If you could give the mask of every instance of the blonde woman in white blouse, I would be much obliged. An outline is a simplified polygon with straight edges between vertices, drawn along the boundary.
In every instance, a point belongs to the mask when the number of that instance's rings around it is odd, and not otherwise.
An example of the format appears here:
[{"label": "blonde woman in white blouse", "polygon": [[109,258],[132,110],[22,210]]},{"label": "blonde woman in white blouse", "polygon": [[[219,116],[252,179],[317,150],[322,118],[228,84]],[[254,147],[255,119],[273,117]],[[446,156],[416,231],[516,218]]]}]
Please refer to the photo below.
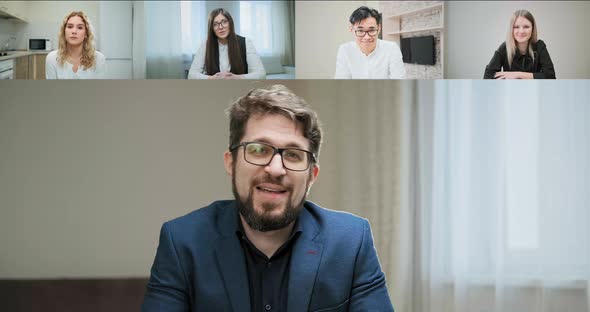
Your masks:
[{"label": "blonde woman in white blouse", "polygon": [[238,35],[235,32],[234,23],[230,13],[221,8],[212,11],[209,16],[208,27],[208,37],[206,42],[201,45],[194,58],[188,76],[189,79],[266,79],[266,72],[251,40]]},{"label": "blonde woman in white blouse", "polygon": [[74,11],[64,18],[60,29],[58,50],[54,50],[47,55],[46,62],[46,79],[103,79],[106,72],[106,61],[104,55],[95,49],[92,27],[86,15],[81,11]]}]

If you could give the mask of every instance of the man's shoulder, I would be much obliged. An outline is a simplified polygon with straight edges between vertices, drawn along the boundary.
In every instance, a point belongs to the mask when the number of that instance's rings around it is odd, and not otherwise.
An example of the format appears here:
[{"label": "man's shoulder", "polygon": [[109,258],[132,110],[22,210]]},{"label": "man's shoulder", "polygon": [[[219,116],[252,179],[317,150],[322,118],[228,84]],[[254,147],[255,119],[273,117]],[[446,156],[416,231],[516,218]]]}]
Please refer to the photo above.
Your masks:
[{"label": "man's shoulder", "polygon": [[[370,232],[370,226],[367,220],[351,213],[323,208],[310,202],[306,202],[306,211],[302,214],[306,220],[304,220],[304,231],[308,230],[312,228],[311,224],[315,227],[315,231],[308,231],[315,240],[325,243],[332,256],[339,256],[349,255],[361,246],[366,236],[366,233]],[[314,222],[310,222],[310,218],[313,218]]]},{"label": "man's shoulder", "polygon": [[220,200],[214,202],[207,206],[197,209],[182,216],[170,220],[165,223],[167,227],[175,229],[197,231],[208,230],[212,230],[220,217],[231,212],[228,210],[233,210],[232,208],[233,200]]},{"label": "man's shoulder", "polygon": [[383,46],[386,47],[396,47],[397,45],[397,43],[393,41],[378,39],[378,44]]},{"label": "man's shoulder", "polygon": [[399,51],[400,49],[397,43],[393,41],[383,40],[379,39],[378,42],[377,47],[385,51]]},{"label": "man's shoulder", "polygon": [[349,42],[342,43],[339,47],[340,50],[351,50],[356,48],[357,46],[356,42],[354,41],[347,41]]},{"label": "man's shoulder", "polygon": [[367,219],[361,217],[348,212],[333,210],[322,207],[308,200],[305,205],[306,209],[317,221],[322,231],[338,231],[345,229],[357,228],[361,229],[368,223]]}]

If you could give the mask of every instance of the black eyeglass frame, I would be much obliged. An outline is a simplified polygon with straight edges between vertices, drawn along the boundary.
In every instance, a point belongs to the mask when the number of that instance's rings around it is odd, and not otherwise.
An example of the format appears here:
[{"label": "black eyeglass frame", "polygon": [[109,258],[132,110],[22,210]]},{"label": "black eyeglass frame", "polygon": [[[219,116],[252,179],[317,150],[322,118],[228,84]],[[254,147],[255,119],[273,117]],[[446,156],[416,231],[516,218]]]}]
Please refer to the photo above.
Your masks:
[{"label": "black eyeglass frame", "polygon": [[[379,33],[380,29],[371,29],[367,31],[358,29],[353,29],[355,36],[359,37],[363,37],[368,34],[370,37],[374,37],[379,35]],[[372,31],[376,31],[377,32],[373,35],[372,35],[368,33]],[[358,32],[362,32],[363,34],[359,36],[357,33]]]},{"label": "black eyeglass frame", "polygon": [[[229,25],[229,20],[225,19],[220,22],[214,22],[212,25],[213,29],[227,28]],[[223,25],[224,24],[226,25]]]},{"label": "black eyeglass frame", "polygon": [[[244,161],[254,165],[261,166],[268,166],[272,161],[274,157],[277,153],[281,155],[281,161],[284,168],[291,171],[301,172],[309,169],[312,163],[317,163],[315,154],[310,151],[294,147],[280,148],[274,146],[263,142],[250,141],[248,142],[242,142],[234,145],[230,147],[230,151],[234,152],[233,151],[240,147],[244,147],[243,152]],[[262,165],[250,162],[246,158],[246,146],[253,143],[264,145],[273,148],[273,153],[269,160],[266,164]],[[296,170],[289,168],[285,165],[283,154],[284,150],[296,150],[301,151],[306,153],[308,157],[308,161],[306,169]]]}]

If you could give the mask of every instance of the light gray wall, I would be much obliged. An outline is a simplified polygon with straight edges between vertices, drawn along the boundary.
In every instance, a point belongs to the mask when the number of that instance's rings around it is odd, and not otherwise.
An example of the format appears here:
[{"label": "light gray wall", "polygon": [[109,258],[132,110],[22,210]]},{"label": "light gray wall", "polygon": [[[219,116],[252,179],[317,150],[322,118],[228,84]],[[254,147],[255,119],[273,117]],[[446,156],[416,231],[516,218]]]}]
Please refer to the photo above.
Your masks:
[{"label": "light gray wall", "polygon": [[[0,220],[0,278],[112,277],[131,276],[147,276],[155,254],[159,232],[162,223],[208,204],[214,200],[231,198],[230,180],[223,168],[222,155],[228,144],[228,122],[224,112],[231,102],[256,86],[270,85],[270,82],[230,81],[143,81],[10,81],[0,84]],[[318,113],[324,125],[325,135],[320,160],[320,175],[311,192],[311,199],[328,208],[340,210],[344,164],[341,152],[351,139],[343,133],[366,133],[367,121],[355,122],[354,114],[358,109],[358,98],[378,90],[391,90],[392,94],[398,94],[398,88],[412,82],[397,81],[373,83],[365,81],[300,81],[282,81],[288,87],[308,101]],[[354,207],[350,210],[375,222],[362,207]],[[376,105],[373,97],[367,97],[365,105]],[[344,122],[341,116],[345,110],[352,119]],[[395,97],[387,96],[393,106],[396,102]],[[373,232],[379,233],[378,223]],[[382,133],[394,137],[396,133]],[[391,116],[392,123],[398,117]]]},{"label": "light gray wall", "polygon": [[451,78],[478,79],[483,77],[484,69],[492,57],[494,52],[505,39],[511,15],[516,9],[528,9],[533,15],[538,25],[539,38],[545,41],[554,64],[557,78],[584,79],[590,78],[590,58],[586,55],[590,48],[590,42],[587,38],[587,32],[590,28],[590,2],[584,1],[448,1],[445,11],[446,29],[445,41],[446,71],[445,78]]},{"label": "light gray wall", "polygon": [[297,1],[295,22],[296,28],[296,75],[297,79],[330,79],[334,78],[337,51],[340,44],[354,40],[353,36],[348,29],[350,24],[348,21],[350,15],[356,8],[373,2],[367,1]]}]

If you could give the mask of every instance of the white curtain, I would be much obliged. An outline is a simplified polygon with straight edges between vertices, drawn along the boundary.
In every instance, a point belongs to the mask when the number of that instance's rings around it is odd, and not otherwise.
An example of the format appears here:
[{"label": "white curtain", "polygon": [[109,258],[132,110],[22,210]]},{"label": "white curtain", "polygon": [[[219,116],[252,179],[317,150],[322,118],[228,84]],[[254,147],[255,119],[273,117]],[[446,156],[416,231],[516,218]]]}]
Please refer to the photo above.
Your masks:
[{"label": "white curtain", "polygon": [[190,65],[192,64],[193,58],[199,47],[207,38],[207,30],[208,16],[209,12],[207,12],[205,1],[181,1],[180,5],[180,9],[182,28],[182,50],[183,68],[186,70],[190,69]]},{"label": "white curtain", "polygon": [[434,82],[419,82],[415,108],[409,115],[414,158],[409,159],[412,174],[408,175],[411,190],[408,195],[413,208],[395,223],[409,222],[401,236],[410,247],[399,253],[393,278],[400,283],[395,286],[394,303],[399,311],[544,311],[589,311],[590,243],[590,83],[586,81],[516,81],[505,83],[477,81],[438,81]]},{"label": "white curtain", "polygon": [[280,56],[284,65],[294,66],[294,1],[289,1],[240,1],[239,34],[252,40],[260,56]]},{"label": "white curtain", "polygon": [[144,1],[145,18],[146,48],[146,74],[147,78],[158,79],[179,79],[186,78],[184,68],[183,49],[183,35],[181,19],[181,1]]}]

